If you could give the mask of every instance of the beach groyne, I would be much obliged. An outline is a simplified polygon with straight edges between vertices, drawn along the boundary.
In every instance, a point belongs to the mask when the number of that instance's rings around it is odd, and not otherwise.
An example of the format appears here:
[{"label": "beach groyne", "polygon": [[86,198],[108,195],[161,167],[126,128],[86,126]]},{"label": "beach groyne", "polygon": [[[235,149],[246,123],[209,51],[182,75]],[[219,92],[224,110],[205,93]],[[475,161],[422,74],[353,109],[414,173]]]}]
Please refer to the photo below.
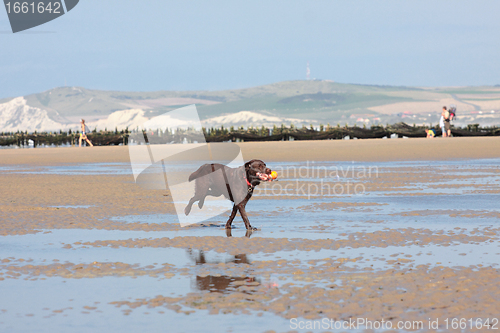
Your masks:
[{"label": "beach groyne", "polygon": [[[58,131],[60,132],[53,132],[29,133],[25,132],[7,133],[0,133],[0,146],[5,146],[32,147],[34,148],[42,146],[74,146],[79,144],[80,133],[76,132],[67,131],[69,132]],[[128,131],[114,132],[93,132],[86,135],[91,140],[93,144],[98,146],[121,145],[127,145],[129,135]]]},{"label": "beach groyne", "polygon": [[[439,137],[442,133],[438,126],[430,127],[411,125],[404,123],[398,123],[393,125],[364,127],[350,126],[333,126],[305,127],[297,128],[293,126],[275,126],[271,128],[265,127],[255,128],[251,127],[245,128],[222,127],[218,128],[203,128],[203,137],[206,142],[248,142],[271,141],[318,140],[365,139],[374,139],[394,136],[411,138],[426,137],[426,129],[432,128]],[[141,141],[153,144],[200,142],[202,132],[188,129],[173,129],[140,131],[127,129],[120,131],[94,131],[86,135],[95,146],[124,145]],[[80,133],[68,131],[33,133],[19,132],[13,133],[0,133],[0,146],[36,147],[45,146],[73,146],[78,145]],[[500,136],[500,127],[481,127],[477,124],[471,124],[466,127],[456,127],[452,126],[451,131],[454,137]]]}]

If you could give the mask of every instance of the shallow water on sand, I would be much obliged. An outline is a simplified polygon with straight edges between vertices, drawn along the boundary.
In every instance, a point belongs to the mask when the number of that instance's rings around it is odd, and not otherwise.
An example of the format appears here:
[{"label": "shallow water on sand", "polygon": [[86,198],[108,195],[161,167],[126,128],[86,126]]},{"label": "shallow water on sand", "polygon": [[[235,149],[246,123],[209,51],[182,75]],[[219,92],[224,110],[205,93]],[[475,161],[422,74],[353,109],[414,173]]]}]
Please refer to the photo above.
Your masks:
[{"label": "shallow water on sand", "polygon": [[[290,317],[321,319],[323,312],[289,312],[298,307],[301,290],[312,290],[310,295],[338,289],[340,294],[348,289],[354,293],[364,287],[379,291],[391,287],[383,282],[397,274],[418,274],[424,281],[433,269],[443,270],[444,274],[479,274],[486,268],[499,270],[500,254],[500,192],[500,159],[467,161],[376,163],[269,163],[270,167],[283,170],[279,182],[263,185],[246,208],[251,222],[259,230],[247,234],[239,215],[232,224],[236,227],[228,233],[224,228],[227,215],[218,216],[202,223],[180,228],[175,214],[150,214],[107,217],[122,229],[45,229],[33,234],[2,236],[0,240],[0,331],[53,332],[123,331],[182,332],[238,332],[291,331]],[[46,167],[41,169],[11,167],[1,170],[7,172],[76,175],[118,175],[131,174],[127,163],[100,163],[80,166]],[[348,180],[364,185],[364,193],[327,195],[296,191],[301,184],[334,183],[345,184]],[[286,167],[294,167],[311,172],[319,167],[338,171],[339,176],[286,177]],[[379,168],[376,175],[360,177],[355,173],[344,172],[348,167]],[[93,205],[58,205],[54,203],[53,207],[82,214]],[[290,184],[295,193],[274,193],[272,186]],[[161,230],[126,230],[127,226],[166,226]],[[327,304],[348,304],[343,295],[338,299],[325,296]],[[404,308],[407,313],[426,308],[424,303]],[[338,314],[339,318],[346,318],[350,308]],[[420,310],[432,318],[432,310]],[[466,296],[455,301],[467,303]],[[282,309],[280,301],[290,305]]]}]

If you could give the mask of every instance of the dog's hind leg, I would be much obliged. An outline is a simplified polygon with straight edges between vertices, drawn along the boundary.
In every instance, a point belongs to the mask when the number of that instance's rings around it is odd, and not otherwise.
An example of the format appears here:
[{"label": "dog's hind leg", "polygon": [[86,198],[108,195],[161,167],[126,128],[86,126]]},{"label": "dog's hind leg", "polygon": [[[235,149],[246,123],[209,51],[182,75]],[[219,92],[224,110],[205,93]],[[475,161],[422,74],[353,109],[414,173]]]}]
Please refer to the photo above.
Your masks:
[{"label": "dog's hind leg", "polygon": [[231,229],[231,225],[236,215],[237,211],[238,210],[236,205],[233,205],[233,208],[230,216],[226,224],[225,228],[227,229]]},{"label": "dog's hind leg", "polygon": [[187,206],[186,206],[184,211],[186,216],[189,215],[190,212],[193,204],[194,204],[194,202],[198,200],[195,194],[195,196],[192,197],[189,202]]},{"label": "dog's hind leg", "polygon": [[203,207],[206,197],[210,195],[211,196],[217,196],[217,195],[213,193],[215,192],[211,190],[213,189],[208,189],[205,194],[201,197],[198,203],[198,207],[201,209]]},{"label": "dog's hind leg", "polygon": [[203,207],[206,196],[205,196],[201,198],[198,203],[198,207],[201,209]]},{"label": "dog's hind leg", "polygon": [[195,193],[193,197],[190,200],[184,211],[186,216],[190,213],[192,206],[196,201],[200,201],[199,205],[200,209],[203,205],[206,196],[209,189],[209,185],[207,184],[199,184],[198,179],[195,185]]}]

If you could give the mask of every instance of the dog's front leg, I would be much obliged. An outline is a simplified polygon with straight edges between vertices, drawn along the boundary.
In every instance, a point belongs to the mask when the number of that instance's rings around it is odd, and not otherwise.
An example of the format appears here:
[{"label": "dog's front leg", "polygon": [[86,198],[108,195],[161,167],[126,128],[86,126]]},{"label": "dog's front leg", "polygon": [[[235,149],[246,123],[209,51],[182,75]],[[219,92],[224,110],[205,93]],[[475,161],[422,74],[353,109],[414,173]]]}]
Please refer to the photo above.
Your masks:
[{"label": "dog's front leg", "polygon": [[239,205],[239,210],[242,218],[245,224],[246,229],[249,230],[257,230],[256,228],[252,228],[252,226],[251,226],[248,218],[246,213],[245,206],[246,205]]},{"label": "dog's front leg", "polygon": [[233,205],[233,208],[230,216],[226,224],[226,229],[231,229],[231,225],[236,215],[237,211],[237,206],[235,205]]}]

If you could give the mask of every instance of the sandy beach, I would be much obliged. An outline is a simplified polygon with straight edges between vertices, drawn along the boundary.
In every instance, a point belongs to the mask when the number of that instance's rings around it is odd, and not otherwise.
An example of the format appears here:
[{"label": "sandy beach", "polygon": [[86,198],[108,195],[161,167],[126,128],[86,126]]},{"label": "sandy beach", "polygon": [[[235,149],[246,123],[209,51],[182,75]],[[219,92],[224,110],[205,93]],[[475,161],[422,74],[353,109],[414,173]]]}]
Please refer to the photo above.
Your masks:
[{"label": "sandy beach", "polygon": [[[447,139],[440,138],[430,139],[421,138],[415,139],[384,139],[346,140],[263,142],[236,143],[240,148],[245,159],[259,158],[265,161],[397,161],[467,159],[500,158],[500,139],[496,137],[460,137]],[[21,164],[40,165],[55,165],[75,163],[122,163],[129,162],[128,146],[106,146],[89,149],[78,149],[74,147],[50,149],[43,148],[27,149],[6,149],[0,151],[0,165],[17,165]],[[216,142],[209,145],[222,145]]]},{"label": "sandy beach", "polygon": [[[251,223],[259,229],[248,236],[238,215],[234,221],[235,229],[229,233],[222,227],[228,216],[223,214],[203,223],[180,228],[170,191],[144,189],[135,184],[129,165],[128,147],[0,149],[0,235],[2,250],[0,256],[0,286],[6,291],[0,302],[0,331],[27,331],[39,327],[71,327],[71,323],[96,330],[133,331],[141,328],[159,332],[167,320],[176,331],[203,331],[215,322],[227,332],[339,332],[333,327],[314,328],[306,325],[325,319],[341,322],[362,318],[374,322],[391,322],[381,331],[396,330],[398,323],[422,322],[422,326],[405,331],[451,331],[453,318],[466,320],[466,331],[479,330],[478,319],[491,327],[500,327],[499,249],[500,142],[498,138],[364,140],[239,143],[245,161],[254,158],[263,159],[270,168],[279,170],[279,181],[261,185],[247,207]],[[308,169],[307,175],[295,174],[291,167]],[[112,325],[106,321],[113,317],[117,319]],[[358,326],[360,331],[370,327]]]}]

